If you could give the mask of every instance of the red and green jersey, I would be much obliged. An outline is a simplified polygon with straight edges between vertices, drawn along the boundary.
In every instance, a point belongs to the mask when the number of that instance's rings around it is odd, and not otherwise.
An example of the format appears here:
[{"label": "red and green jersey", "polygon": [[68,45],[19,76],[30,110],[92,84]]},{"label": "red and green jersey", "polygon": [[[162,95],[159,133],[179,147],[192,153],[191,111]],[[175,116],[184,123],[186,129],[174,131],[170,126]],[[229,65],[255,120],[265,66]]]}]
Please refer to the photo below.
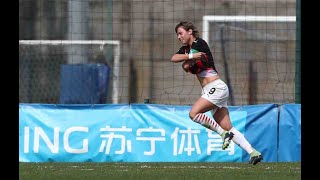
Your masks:
[{"label": "red and green jersey", "polygon": [[211,69],[217,71],[214,64],[214,60],[211,52],[208,45],[203,39],[198,37],[192,44],[191,49],[187,44],[186,46],[182,46],[176,54],[187,54],[201,52],[207,53],[204,55],[199,59],[195,60],[195,63],[189,69],[189,70],[192,74],[196,74],[199,73],[204,70],[209,70]]}]

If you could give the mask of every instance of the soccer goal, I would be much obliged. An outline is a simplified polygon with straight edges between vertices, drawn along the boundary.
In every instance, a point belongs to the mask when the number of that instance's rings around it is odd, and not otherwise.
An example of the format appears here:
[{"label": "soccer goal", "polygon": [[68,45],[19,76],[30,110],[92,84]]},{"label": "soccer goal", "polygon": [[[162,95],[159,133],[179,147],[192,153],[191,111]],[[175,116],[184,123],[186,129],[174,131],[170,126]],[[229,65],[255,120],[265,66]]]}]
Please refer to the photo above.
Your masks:
[{"label": "soccer goal", "polygon": [[202,17],[202,37],[208,44],[211,50],[213,50],[217,66],[220,71],[220,74],[229,86],[230,94],[230,105],[245,103],[256,104],[270,102],[274,103],[289,102],[294,102],[295,96],[295,85],[296,53],[296,16],[230,16],[206,15]]},{"label": "soccer goal", "polygon": [[59,95],[59,80],[60,65],[64,64],[99,63],[108,64],[112,70],[110,84],[112,88],[109,94],[111,98],[110,103],[116,104],[119,102],[120,66],[120,41],[116,40],[19,40],[19,97],[21,102],[57,103]]}]

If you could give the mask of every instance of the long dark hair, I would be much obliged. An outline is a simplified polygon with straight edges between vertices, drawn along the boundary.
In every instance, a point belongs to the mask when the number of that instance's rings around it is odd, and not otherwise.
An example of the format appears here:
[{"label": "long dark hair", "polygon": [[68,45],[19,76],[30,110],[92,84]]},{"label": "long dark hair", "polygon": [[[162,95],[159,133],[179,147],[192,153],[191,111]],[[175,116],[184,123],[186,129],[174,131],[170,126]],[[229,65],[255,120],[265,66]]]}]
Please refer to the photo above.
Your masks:
[{"label": "long dark hair", "polygon": [[199,33],[198,29],[194,26],[192,22],[188,21],[181,21],[180,23],[176,25],[175,30],[176,34],[179,27],[183,27],[187,32],[189,29],[192,29],[192,33],[196,38],[199,37]]}]

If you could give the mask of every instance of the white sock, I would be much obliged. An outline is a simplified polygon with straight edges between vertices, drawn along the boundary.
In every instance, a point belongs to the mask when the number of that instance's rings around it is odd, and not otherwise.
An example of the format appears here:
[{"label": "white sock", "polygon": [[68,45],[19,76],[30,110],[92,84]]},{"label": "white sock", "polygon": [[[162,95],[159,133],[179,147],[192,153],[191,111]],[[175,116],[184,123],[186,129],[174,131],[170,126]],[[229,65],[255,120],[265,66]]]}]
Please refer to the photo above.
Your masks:
[{"label": "white sock", "polygon": [[233,127],[232,128],[230,131],[234,133],[234,138],[233,136],[232,141],[242,148],[243,149],[249,154],[253,152],[253,147],[252,149],[251,145],[246,139],[243,134]]},{"label": "white sock", "polygon": [[210,129],[216,132],[220,135],[226,130],[222,129],[218,123],[216,123],[216,121],[205,114],[203,113],[199,113],[194,117],[193,121],[200,124],[205,127]]}]

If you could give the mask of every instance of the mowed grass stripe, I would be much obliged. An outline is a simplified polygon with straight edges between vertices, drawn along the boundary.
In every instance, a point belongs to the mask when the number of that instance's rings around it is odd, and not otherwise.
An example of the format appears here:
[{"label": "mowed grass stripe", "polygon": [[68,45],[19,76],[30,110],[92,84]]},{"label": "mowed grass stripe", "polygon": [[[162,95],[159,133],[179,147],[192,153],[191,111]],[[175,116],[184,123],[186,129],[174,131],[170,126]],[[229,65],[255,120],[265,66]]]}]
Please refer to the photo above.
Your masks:
[{"label": "mowed grass stripe", "polygon": [[212,180],[219,179],[223,180],[236,179],[255,180],[259,179],[274,180],[296,180],[301,179],[301,162],[277,163],[266,163],[262,162],[255,166],[250,165],[247,163],[236,163],[232,162],[224,163],[219,162],[215,163],[210,162],[204,163],[203,162],[199,163],[91,163],[61,163],[57,162],[43,163],[25,163],[19,162],[19,179],[57,179],[61,180],[66,179],[88,179],[92,180],[103,179],[122,179],[126,180],[130,179],[145,180],[186,180],[192,179],[199,180],[209,179]]}]

